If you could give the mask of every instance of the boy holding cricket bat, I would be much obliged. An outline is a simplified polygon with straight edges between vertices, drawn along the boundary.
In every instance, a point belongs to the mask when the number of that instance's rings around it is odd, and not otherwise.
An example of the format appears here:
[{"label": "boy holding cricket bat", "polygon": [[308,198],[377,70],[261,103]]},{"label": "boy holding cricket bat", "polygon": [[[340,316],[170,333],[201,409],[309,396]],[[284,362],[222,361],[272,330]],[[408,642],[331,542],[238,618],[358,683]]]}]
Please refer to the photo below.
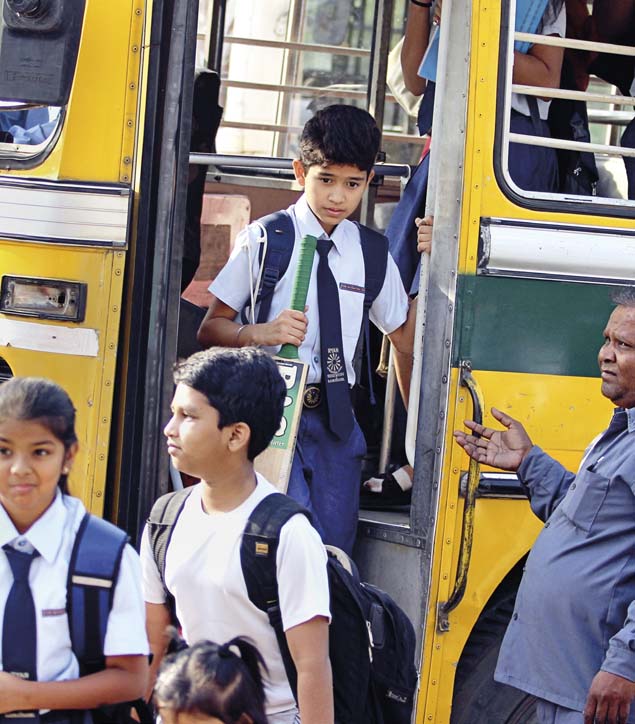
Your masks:
[{"label": "boy holding cricket bat", "polygon": [[[171,621],[168,593],[174,600],[174,608],[188,645],[206,639],[223,642],[244,635],[256,645],[268,666],[265,677],[266,709],[269,724],[294,724],[299,710],[303,724],[333,724],[333,702],[328,633],[330,614],[325,548],[304,514],[293,515],[281,528],[276,555],[279,609],[289,651],[297,672],[297,703],[289,685],[276,634],[266,614],[250,601],[241,560],[241,543],[245,526],[255,508],[276,489],[253,470],[253,459],[268,445],[281,420],[286,387],[271,356],[257,349],[231,349],[215,348],[194,354],[175,368],[174,379],[176,387],[171,407],[172,417],[164,429],[169,454],[176,469],[202,479],[200,483],[185,490],[186,496],[171,493],[158,500],[160,525],[171,524],[163,545],[162,561],[153,534],[154,508],[142,537],[141,553],[148,636],[154,656],[151,671],[155,676],[167,644],[165,632]],[[168,499],[181,507],[170,515]]]},{"label": "boy holding cricket bat", "polygon": [[[367,446],[352,409],[350,390],[356,379],[354,360],[362,325],[367,273],[382,274],[383,283],[369,310],[370,319],[391,339],[396,352],[397,375],[406,385],[409,380],[414,326],[414,305],[409,315],[409,300],[390,254],[381,270],[365,270],[360,227],[348,220],[357,208],[373,176],[373,167],[380,144],[380,131],[371,115],[353,106],[334,105],[317,112],[305,125],[300,140],[300,153],[293,165],[296,178],[305,194],[286,211],[294,226],[295,242],[287,270],[276,283],[267,320],[243,324],[239,313],[257,297],[261,270],[263,227],[256,221],[239,235],[230,259],[209,288],[214,298],[197,334],[200,344],[236,347],[256,345],[274,353],[286,342],[298,347],[300,359],[308,365],[308,378],[287,493],[312,511],[314,522],[325,542],[351,553],[356,533],[362,458]],[[289,309],[300,239],[308,235],[317,238],[305,312]]]}]

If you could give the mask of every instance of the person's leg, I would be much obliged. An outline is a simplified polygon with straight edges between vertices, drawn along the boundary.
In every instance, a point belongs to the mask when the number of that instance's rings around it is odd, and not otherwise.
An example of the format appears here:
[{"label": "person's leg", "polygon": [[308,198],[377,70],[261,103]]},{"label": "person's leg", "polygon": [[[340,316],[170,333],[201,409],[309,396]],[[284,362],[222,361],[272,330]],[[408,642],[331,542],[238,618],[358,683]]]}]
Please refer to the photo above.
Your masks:
[{"label": "person's leg", "polygon": [[304,410],[302,418],[302,436],[298,438],[298,445],[289,487],[288,494],[312,511],[316,525],[325,543],[342,548],[347,554],[351,554],[356,535],[359,504],[359,494],[362,458],[366,450],[366,442],[359,426],[356,421],[348,441],[338,441],[328,429],[321,408],[313,410]]},{"label": "person's leg", "polygon": [[313,524],[324,541],[324,531],[321,525],[311,499],[312,471],[307,461],[307,455],[309,455],[314,443],[311,434],[309,420],[314,412],[304,409],[300,418],[296,443],[296,447],[287,491],[288,495],[310,511]]},{"label": "person's leg", "polygon": [[569,709],[541,699],[537,699],[536,704],[536,711],[538,724],[583,724],[584,718],[582,712]]},{"label": "person's leg", "polygon": [[418,165],[404,190],[403,194],[392,215],[385,234],[389,241],[389,250],[399,269],[405,289],[413,294],[418,291],[420,255],[417,249],[417,229],[414,222],[415,218],[424,215],[429,169],[429,154],[427,154]]},{"label": "person's leg", "polygon": [[[635,200],[635,157],[624,157],[623,159],[626,171],[628,182],[628,199]],[[629,148],[635,148],[635,118],[633,118],[625,129],[621,139],[621,146]]]}]

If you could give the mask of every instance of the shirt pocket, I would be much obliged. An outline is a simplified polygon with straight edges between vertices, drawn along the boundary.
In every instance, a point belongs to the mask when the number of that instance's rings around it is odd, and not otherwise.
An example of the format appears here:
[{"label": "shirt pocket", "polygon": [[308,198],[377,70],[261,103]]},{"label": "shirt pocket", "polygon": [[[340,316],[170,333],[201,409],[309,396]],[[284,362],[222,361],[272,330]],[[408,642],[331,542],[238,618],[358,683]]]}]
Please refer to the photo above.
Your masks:
[{"label": "shirt pocket", "polygon": [[588,469],[587,469],[578,475],[571,485],[560,506],[560,511],[578,528],[587,533],[590,532],[606,497],[610,479]]}]

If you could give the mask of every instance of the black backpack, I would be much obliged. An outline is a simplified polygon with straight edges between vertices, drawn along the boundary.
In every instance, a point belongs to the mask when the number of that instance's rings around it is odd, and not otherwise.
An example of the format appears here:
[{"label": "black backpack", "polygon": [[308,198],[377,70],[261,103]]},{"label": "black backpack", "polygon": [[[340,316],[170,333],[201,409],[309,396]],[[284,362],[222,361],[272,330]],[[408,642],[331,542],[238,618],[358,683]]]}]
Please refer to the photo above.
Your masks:
[{"label": "black backpack", "polygon": [[[594,153],[575,150],[558,149],[559,193],[591,196],[596,195],[596,189],[599,178]],[[578,100],[555,98],[550,103],[548,121],[551,134],[553,138],[589,143],[591,140],[586,102]],[[560,89],[577,90],[572,66],[565,56],[562,67]]]},{"label": "black backpack", "polygon": [[[331,623],[329,630],[329,651],[333,675],[336,724],[410,724],[417,681],[415,662],[415,633],[411,622],[401,608],[384,592],[367,583],[362,583],[354,563],[340,551],[338,556],[329,550],[327,569],[330,589]],[[294,515],[301,513],[310,518],[309,512],[289,497],[279,493],[273,493],[260,502],[249,517],[243,535],[240,552],[242,569],[249,597],[253,604],[267,614],[276,635],[290,685],[295,697],[297,693],[297,677],[282,626],[276,574],[276,556],[281,528]],[[153,507],[148,522],[149,541],[162,581],[164,577],[166,552],[176,522],[191,488],[162,496]]]}]

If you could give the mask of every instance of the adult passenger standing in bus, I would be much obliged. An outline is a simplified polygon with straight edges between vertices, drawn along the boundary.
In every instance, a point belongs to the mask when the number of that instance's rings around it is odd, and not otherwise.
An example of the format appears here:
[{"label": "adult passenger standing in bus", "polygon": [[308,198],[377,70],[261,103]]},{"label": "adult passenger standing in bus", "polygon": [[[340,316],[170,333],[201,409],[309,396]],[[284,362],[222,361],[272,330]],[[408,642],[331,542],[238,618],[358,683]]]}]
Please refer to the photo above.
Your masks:
[{"label": "adult passenger standing in bus", "polygon": [[513,614],[501,647],[495,679],[538,697],[538,722],[552,724],[635,723],[635,711],[630,711],[635,690],[635,428],[635,286],[615,295],[617,306],[609,317],[598,357],[602,380],[601,393],[617,406],[607,430],[592,442],[575,475],[532,443],[520,422],[493,407],[492,414],[507,429],[501,432],[466,420],[473,434],[455,431],[456,440],[476,461],[516,473],[528,493],[533,512],[546,522],[527,559]]},{"label": "adult passenger standing in bus", "polygon": [[[593,4],[593,18],[600,41],[635,46],[635,0],[596,0]],[[635,97],[635,57],[618,55],[601,54],[590,69],[604,79],[618,87],[623,95]],[[628,181],[628,198],[635,201],[635,157],[623,157]],[[628,148],[635,148],[635,118],[633,118],[624,131],[621,138],[621,145]]]}]

